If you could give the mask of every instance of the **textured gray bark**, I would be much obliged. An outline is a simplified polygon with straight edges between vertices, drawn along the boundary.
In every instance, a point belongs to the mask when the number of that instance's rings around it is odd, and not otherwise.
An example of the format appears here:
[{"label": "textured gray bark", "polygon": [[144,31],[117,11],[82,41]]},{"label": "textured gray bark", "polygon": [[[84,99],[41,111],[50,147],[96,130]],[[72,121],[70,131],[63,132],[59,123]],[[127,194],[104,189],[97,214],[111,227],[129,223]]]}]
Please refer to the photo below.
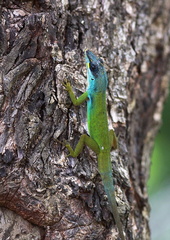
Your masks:
[{"label": "textured gray bark", "polygon": [[170,37],[170,7],[169,0],[161,0],[153,1],[149,0],[81,1],[40,1],[0,1],[0,44],[1,64],[0,87],[0,104],[1,108],[0,123],[1,134],[0,139],[0,200],[1,210],[0,239],[41,239],[45,240],[70,239],[118,239],[118,233],[112,216],[109,210],[100,177],[97,171],[96,156],[86,148],[78,158],[67,157],[67,150],[58,142],[68,139],[74,147],[81,134],[86,132],[86,109],[84,105],[79,108],[72,105],[68,96],[63,87],[62,83],[66,77],[71,82],[76,93],[80,95],[86,89],[86,71],[82,49],[88,48],[99,56],[103,56],[109,79],[108,98],[108,111],[110,127],[115,129],[119,140],[119,149],[111,153],[113,165],[113,175],[115,179],[117,203],[126,235],[127,240],[139,239],[144,240],[150,239],[149,222],[149,206],[146,185],[149,174],[151,152],[155,135],[160,124],[162,107],[167,92],[169,75],[168,68]]}]

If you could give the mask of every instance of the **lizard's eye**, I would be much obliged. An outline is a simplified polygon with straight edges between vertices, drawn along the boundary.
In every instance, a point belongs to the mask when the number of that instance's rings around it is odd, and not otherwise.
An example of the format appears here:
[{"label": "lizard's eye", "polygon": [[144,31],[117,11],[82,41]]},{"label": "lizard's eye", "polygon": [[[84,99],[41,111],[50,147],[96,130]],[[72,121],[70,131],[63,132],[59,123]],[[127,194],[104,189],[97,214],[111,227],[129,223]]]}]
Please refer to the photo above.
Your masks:
[{"label": "lizard's eye", "polygon": [[96,69],[96,65],[95,65],[92,63],[90,63],[90,70],[93,71]]}]

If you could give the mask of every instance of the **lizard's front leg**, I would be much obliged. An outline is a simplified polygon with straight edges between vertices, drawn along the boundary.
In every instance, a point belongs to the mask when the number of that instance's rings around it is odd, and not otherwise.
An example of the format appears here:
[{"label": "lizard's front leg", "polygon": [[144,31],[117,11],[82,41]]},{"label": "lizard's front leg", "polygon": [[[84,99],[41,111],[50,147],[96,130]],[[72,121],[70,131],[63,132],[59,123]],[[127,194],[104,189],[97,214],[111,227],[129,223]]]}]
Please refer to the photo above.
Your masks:
[{"label": "lizard's front leg", "polygon": [[66,80],[65,81],[63,84],[65,88],[65,89],[69,94],[70,98],[72,102],[75,106],[78,106],[84,102],[88,99],[88,94],[89,93],[85,92],[80,96],[78,97],[80,98],[76,98],[76,97],[69,82]]}]

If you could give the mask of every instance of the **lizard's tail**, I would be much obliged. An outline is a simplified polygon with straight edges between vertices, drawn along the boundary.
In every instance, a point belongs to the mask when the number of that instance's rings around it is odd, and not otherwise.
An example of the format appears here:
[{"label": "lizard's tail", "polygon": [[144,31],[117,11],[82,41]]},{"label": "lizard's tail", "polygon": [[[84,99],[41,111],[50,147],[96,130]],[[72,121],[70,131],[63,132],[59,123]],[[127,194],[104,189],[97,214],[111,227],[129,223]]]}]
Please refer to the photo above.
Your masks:
[{"label": "lizard's tail", "polygon": [[119,231],[119,234],[121,238],[121,240],[125,240],[125,237],[124,237],[122,224],[120,220],[120,217],[118,211],[115,197],[115,193],[114,189],[112,173],[107,174],[105,173],[106,174],[101,173],[101,175],[105,191],[107,195],[109,203],[111,207],[111,211],[114,217],[117,227]]}]

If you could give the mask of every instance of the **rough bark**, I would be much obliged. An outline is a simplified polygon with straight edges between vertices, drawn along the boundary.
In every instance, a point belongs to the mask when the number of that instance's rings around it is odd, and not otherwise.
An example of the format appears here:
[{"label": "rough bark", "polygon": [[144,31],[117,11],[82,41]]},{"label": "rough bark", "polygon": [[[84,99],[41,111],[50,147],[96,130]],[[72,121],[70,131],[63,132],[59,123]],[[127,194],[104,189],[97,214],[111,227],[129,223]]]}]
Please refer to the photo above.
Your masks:
[{"label": "rough bark", "polygon": [[[83,49],[88,48],[103,58],[107,69],[109,79],[108,98],[108,114],[111,128],[115,128],[119,141],[119,149],[111,153],[113,165],[113,175],[115,179],[117,201],[127,240],[139,239],[144,240],[150,239],[149,222],[149,208],[146,184],[149,174],[151,152],[154,138],[161,121],[161,113],[168,86],[168,73],[170,36],[170,7],[169,0],[161,0],[153,1],[149,0],[81,1],[39,1],[0,1],[0,52],[1,56],[0,99],[1,112],[0,121],[0,182],[1,228],[0,239],[41,239],[45,240],[70,239],[118,239],[118,233],[112,216],[109,210],[100,177],[97,171],[96,156],[86,148],[78,158],[67,157],[67,150],[58,142],[68,139],[74,147],[81,134],[86,132],[86,109],[85,105],[79,108],[72,106],[67,94],[64,90],[62,83],[67,77],[78,95],[86,89],[86,72],[83,54]],[[4,219],[9,219],[9,224],[5,224]]]}]

